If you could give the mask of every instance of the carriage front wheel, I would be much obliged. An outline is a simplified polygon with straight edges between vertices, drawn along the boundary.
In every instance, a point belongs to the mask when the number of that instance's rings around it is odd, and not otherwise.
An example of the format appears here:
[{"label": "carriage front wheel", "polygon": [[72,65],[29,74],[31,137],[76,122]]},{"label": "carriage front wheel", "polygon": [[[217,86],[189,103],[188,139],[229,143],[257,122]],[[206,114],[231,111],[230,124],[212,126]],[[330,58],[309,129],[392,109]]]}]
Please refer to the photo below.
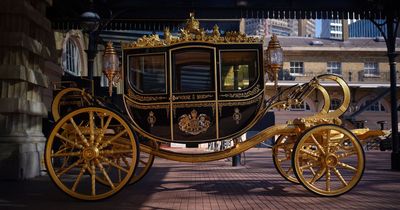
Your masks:
[{"label": "carriage front wheel", "polygon": [[[45,156],[45,162],[50,177],[60,189],[72,197],[84,200],[97,200],[109,197],[120,191],[123,187],[129,183],[137,165],[139,152],[138,147],[138,143],[131,129],[125,120],[121,116],[114,112],[105,108],[91,107],[77,109],[63,117],[57,122],[50,135],[46,143]],[[116,156],[123,157],[121,162],[114,161]],[[104,179],[109,185],[100,184]]]},{"label": "carriage front wheel", "polygon": [[342,127],[335,125],[319,125],[308,130],[300,137],[295,146],[292,156],[292,163],[294,167],[295,174],[297,178],[304,187],[314,193],[325,196],[337,196],[347,192],[357,185],[363,174],[365,162],[363,149],[357,137],[350,131]]}]

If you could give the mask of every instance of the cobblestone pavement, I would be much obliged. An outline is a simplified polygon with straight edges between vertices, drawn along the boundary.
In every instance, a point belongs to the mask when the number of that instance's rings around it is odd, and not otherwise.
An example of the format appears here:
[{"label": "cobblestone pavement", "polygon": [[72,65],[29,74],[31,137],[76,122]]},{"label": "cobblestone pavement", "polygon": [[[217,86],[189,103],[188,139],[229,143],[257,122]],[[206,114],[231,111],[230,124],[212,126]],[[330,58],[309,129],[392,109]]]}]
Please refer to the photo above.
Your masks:
[{"label": "cobblestone pavement", "polygon": [[300,185],[295,185],[288,182],[277,173],[273,165],[270,149],[259,149],[255,148],[246,152],[246,166],[231,167],[231,162],[224,160],[212,162],[191,164],[174,162],[156,158],[155,164],[147,176],[134,186],[129,186],[113,197],[102,201],[94,202],[85,202],[71,198],[62,192],[45,176],[32,180],[20,182],[0,181],[0,209],[52,209],[56,210],[67,209],[79,210],[84,209],[188,209],[307,209],[400,209],[400,172],[390,171],[390,152],[370,151],[366,152],[366,169],[362,180],[352,191],[339,197],[329,198],[317,196],[309,192]]}]

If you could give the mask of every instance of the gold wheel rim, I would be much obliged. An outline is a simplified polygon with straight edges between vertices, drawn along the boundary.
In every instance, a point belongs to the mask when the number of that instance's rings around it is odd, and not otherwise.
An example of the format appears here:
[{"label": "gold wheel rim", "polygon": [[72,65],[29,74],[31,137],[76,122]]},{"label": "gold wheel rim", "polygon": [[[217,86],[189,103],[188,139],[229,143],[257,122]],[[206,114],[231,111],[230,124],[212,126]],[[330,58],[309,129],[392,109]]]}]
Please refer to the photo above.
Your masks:
[{"label": "gold wheel rim", "polygon": [[[76,110],[62,118],[57,122],[46,143],[45,160],[50,177],[61,190],[73,197],[84,200],[97,200],[109,197],[120,191],[130,180],[137,164],[138,149],[137,144],[132,131],[127,123],[117,114],[107,109],[94,107],[89,107]],[[118,154],[123,154],[130,157],[132,161],[128,164],[118,164],[112,163],[113,156]],[[99,176],[106,177],[109,186],[99,185]],[[109,127],[116,124],[124,130],[118,131]],[[130,137],[121,142],[119,138],[122,134],[125,134]],[[105,170],[108,167],[114,168],[109,172]]]},{"label": "gold wheel rim", "polygon": [[[296,176],[303,185],[309,190],[317,194],[325,196],[337,196],[346,193],[356,186],[362,176],[364,169],[364,154],[361,145],[356,137],[348,130],[335,125],[322,125],[311,129],[304,134],[297,144],[295,149],[293,162]],[[310,170],[310,166],[314,167],[313,171]]]},{"label": "gold wheel rim", "polygon": [[291,161],[291,157],[294,141],[289,143],[288,139],[289,137],[285,135],[280,135],[277,140],[274,146],[272,151],[273,155],[273,160],[276,168],[280,175],[290,182],[298,184],[300,183],[295,176]]},{"label": "gold wheel rim", "polygon": [[[140,157],[138,163],[137,169],[132,177],[132,178],[129,183],[129,185],[134,184],[142,179],[148,172],[152,166],[155,158],[156,157],[152,154],[147,153],[141,150],[140,151]],[[151,143],[151,147],[154,149],[158,149],[158,145],[157,142],[150,140],[149,140]]]},{"label": "gold wheel rim", "polygon": [[[53,118],[56,121],[60,119],[61,113],[60,115],[61,101],[62,99],[67,96],[67,94],[74,92],[76,92],[82,95],[81,101],[82,105],[78,106],[80,108],[84,106],[84,103],[88,103],[89,104],[87,96],[88,95],[83,89],[75,88],[67,88],[62,90],[54,97],[51,107]],[[84,96],[85,94],[85,98]]]}]

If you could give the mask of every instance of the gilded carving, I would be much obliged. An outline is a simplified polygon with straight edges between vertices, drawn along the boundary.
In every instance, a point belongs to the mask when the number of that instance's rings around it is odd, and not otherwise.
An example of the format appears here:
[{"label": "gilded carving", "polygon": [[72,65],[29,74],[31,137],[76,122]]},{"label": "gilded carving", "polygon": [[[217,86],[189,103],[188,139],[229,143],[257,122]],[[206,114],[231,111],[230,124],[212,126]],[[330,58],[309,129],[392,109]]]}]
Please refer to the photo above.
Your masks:
[{"label": "gilded carving", "polygon": [[153,127],[156,121],[156,119],[155,115],[153,111],[150,111],[148,116],[147,118],[147,122],[151,125],[149,126]]},{"label": "gilded carving", "polygon": [[164,28],[164,39],[160,39],[157,34],[153,35],[146,35],[134,42],[128,43],[122,43],[122,48],[125,49],[139,48],[150,47],[159,47],[168,46],[185,42],[193,42],[195,41],[213,43],[262,43],[262,39],[257,37],[249,37],[242,33],[234,31],[232,32],[226,32],[225,36],[221,36],[221,34],[217,25],[214,26],[211,34],[207,34],[203,28],[200,28],[200,22],[194,18],[194,14],[192,12],[189,19],[186,22],[185,28],[181,29],[178,37],[174,37],[171,33],[169,28]]},{"label": "gilded carving", "polygon": [[196,95],[196,99],[199,100],[207,99],[212,98],[215,96],[211,94],[205,94],[203,95]]},{"label": "gilded carving", "polygon": [[246,92],[230,93],[221,94],[220,96],[224,97],[235,98],[244,98],[249,97],[255,95],[261,91],[260,86],[258,85],[253,88],[253,89]]},{"label": "gilded carving", "polygon": [[182,115],[179,119],[179,129],[186,134],[197,135],[203,132],[206,132],[210,126],[211,122],[210,123],[210,118],[205,114],[199,114],[198,116],[197,110],[193,109],[190,114],[186,114]]},{"label": "gilded carving", "polygon": [[175,118],[176,116],[176,109],[179,108],[188,108],[197,107],[195,108],[202,107],[211,107],[213,115],[215,114],[216,103],[214,102],[202,102],[200,103],[178,103],[173,105],[173,114]]},{"label": "gilded carving", "polygon": [[145,102],[149,102],[156,101],[165,100],[168,98],[165,96],[144,96],[136,94],[131,90],[129,88],[128,93],[129,98],[130,98],[136,101]]},{"label": "gilded carving", "polygon": [[240,112],[239,108],[236,107],[234,110],[234,113],[232,117],[233,119],[236,123],[236,124],[240,124],[239,123],[242,118],[242,116]]}]

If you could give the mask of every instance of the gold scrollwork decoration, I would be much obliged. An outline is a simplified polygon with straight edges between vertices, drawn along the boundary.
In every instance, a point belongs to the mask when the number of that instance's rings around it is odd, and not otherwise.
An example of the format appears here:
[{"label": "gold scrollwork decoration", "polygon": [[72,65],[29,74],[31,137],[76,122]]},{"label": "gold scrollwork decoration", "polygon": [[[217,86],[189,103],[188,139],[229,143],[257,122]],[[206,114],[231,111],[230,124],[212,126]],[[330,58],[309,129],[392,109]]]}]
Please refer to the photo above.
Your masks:
[{"label": "gold scrollwork decoration", "polygon": [[261,90],[259,85],[256,86],[252,89],[246,92],[230,93],[221,94],[220,96],[224,97],[235,98],[243,98],[252,96],[256,94]]},{"label": "gold scrollwork decoration", "polygon": [[179,125],[179,129],[183,132],[187,134],[196,135],[207,131],[211,124],[210,119],[206,114],[199,114],[198,116],[197,110],[193,109],[190,114],[185,114],[180,117],[178,125]]},{"label": "gold scrollwork decoration", "polygon": [[174,37],[171,33],[169,28],[164,28],[164,39],[160,39],[157,34],[153,35],[146,35],[134,42],[128,43],[122,43],[122,48],[127,49],[149,47],[159,47],[168,46],[185,42],[191,42],[196,41],[212,43],[262,43],[262,38],[254,37],[249,37],[242,33],[235,31],[225,33],[225,36],[221,36],[221,34],[217,25],[213,27],[212,33],[208,34],[206,32],[203,28],[200,28],[200,22],[195,18],[193,13],[191,13],[189,18],[186,22],[185,27],[181,29],[178,37]]},{"label": "gold scrollwork decoration", "polygon": [[228,106],[228,107],[237,106],[243,106],[255,103],[260,103],[262,101],[263,97],[263,95],[261,95],[253,99],[244,101],[237,101],[219,102],[218,110],[219,108],[220,117],[222,114],[222,108]]},{"label": "gold scrollwork decoration", "polygon": [[201,95],[196,95],[196,99],[199,100],[207,99],[212,98],[215,96],[211,94],[203,94]]},{"label": "gold scrollwork decoration", "polygon": [[158,101],[162,100],[166,100],[168,98],[165,96],[143,96],[136,94],[131,90],[129,88],[128,92],[128,96],[132,99],[136,101],[147,102]]},{"label": "gold scrollwork decoration", "polygon": [[147,118],[147,122],[151,125],[149,126],[153,127],[156,121],[157,120],[153,111],[150,111],[148,116]]}]

